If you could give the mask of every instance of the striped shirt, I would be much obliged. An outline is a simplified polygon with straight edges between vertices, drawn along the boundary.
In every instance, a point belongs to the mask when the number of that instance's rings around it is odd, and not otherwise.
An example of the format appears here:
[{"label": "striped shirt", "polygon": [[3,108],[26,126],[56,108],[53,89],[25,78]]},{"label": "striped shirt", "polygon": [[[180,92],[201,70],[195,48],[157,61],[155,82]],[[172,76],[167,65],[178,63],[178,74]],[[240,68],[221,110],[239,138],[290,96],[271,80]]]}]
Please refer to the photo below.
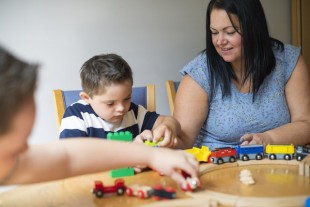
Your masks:
[{"label": "striped shirt", "polygon": [[106,138],[108,133],[111,132],[129,131],[133,134],[133,138],[139,134],[146,129],[151,130],[153,126],[159,115],[155,112],[150,112],[146,110],[143,106],[132,103],[129,110],[123,119],[121,123],[117,124],[108,122],[98,116],[90,105],[82,100],[78,100],[80,101],[74,103],[66,109],[61,125],[60,130],[60,138],[79,137],[87,137]]}]

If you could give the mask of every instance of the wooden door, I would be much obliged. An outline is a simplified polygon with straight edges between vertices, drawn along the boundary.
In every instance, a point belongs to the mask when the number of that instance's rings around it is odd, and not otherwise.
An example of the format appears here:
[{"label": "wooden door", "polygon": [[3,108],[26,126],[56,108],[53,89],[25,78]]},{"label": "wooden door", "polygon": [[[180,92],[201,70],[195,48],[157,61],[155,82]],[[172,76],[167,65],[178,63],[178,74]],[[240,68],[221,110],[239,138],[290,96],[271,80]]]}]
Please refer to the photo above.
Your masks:
[{"label": "wooden door", "polygon": [[292,44],[297,46],[301,46],[302,48],[302,54],[306,62],[309,69],[310,69],[310,1],[308,0],[292,0]]}]

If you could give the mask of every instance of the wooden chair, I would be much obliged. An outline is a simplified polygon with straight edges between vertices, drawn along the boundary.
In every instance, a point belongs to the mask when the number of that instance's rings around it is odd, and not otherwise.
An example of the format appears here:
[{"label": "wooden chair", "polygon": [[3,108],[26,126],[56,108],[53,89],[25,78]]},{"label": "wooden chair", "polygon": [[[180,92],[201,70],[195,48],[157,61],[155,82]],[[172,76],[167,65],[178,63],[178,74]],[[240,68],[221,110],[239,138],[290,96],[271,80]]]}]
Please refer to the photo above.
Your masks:
[{"label": "wooden chair", "polygon": [[166,88],[168,99],[170,111],[171,115],[172,115],[174,110],[175,98],[176,92],[180,83],[179,81],[167,80],[166,83]]},{"label": "wooden chair", "polygon": [[[79,94],[82,90],[68,90],[64,91],[60,89],[55,89],[54,91],[53,89],[54,105],[55,103],[56,114],[58,129],[60,128],[61,121],[63,117],[66,108],[76,101],[80,100],[80,98]],[[155,90],[155,85],[153,84],[148,84],[147,86],[141,87],[133,87],[132,94],[132,102],[136,104],[144,106],[148,111],[155,111],[156,107]]]}]

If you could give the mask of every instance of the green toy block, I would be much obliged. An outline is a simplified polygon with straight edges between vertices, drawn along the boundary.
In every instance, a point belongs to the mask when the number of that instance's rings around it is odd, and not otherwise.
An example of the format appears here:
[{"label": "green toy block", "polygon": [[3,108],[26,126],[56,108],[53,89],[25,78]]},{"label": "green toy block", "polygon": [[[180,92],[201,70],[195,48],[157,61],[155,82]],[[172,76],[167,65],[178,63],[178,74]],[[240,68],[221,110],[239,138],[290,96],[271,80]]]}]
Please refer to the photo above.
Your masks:
[{"label": "green toy block", "polygon": [[110,171],[110,175],[113,179],[114,178],[129,176],[133,176],[134,174],[134,169],[131,167],[127,167],[129,168],[123,168],[112,170]]},{"label": "green toy block", "polygon": [[[121,141],[130,142],[133,140],[133,136],[131,132],[127,131],[123,132],[119,132],[109,133],[107,135],[107,140],[116,141]],[[110,171],[110,175],[113,179],[114,178],[129,176],[133,176],[134,174],[134,169],[131,167],[127,167],[129,168],[123,168],[112,170]]]},{"label": "green toy block", "polygon": [[127,131],[123,132],[119,132],[109,133],[107,135],[107,140],[125,141],[127,141],[128,142],[133,140],[133,136],[131,132]]}]

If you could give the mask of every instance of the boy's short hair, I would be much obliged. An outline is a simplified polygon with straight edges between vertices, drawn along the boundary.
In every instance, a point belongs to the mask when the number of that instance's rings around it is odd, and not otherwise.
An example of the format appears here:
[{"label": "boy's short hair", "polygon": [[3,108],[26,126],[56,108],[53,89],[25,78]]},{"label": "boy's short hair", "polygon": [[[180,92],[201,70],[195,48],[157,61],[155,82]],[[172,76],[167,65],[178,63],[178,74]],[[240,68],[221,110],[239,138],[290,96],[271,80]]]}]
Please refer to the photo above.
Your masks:
[{"label": "boy's short hair", "polygon": [[29,64],[20,60],[0,46],[0,95],[1,99],[0,104],[0,134],[6,133],[9,129],[12,120],[16,114],[22,107],[27,100],[32,97],[36,87],[37,71],[38,65]]},{"label": "boy's short hair", "polygon": [[102,55],[98,55],[91,58],[85,62],[80,70],[81,83],[83,91],[87,93],[90,97],[104,93],[105,87],[110,85],[113,83],[121,83],[126,81],[130,81],[133,85],[132,71],[129,65],[121,56],[114,54],[104,54]]}]

